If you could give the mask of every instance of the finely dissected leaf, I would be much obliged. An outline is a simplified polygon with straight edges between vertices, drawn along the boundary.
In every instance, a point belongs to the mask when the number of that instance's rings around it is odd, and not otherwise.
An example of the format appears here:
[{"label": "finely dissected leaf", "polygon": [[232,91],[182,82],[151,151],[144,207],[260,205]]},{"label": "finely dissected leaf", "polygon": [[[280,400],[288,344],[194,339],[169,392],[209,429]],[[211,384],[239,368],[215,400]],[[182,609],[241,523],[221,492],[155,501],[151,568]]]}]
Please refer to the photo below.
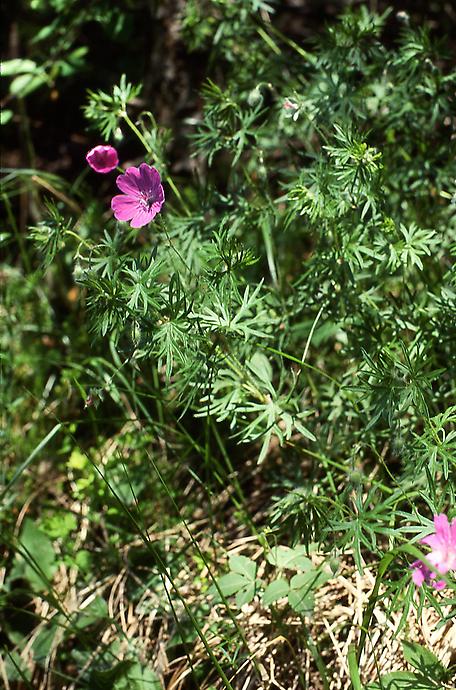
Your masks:
[{"label": "finely dissected leaf", "polygon": [[288,581],[282,578],[279,578],[269,584],[266,588],[262,598],[262,603],[267,606],[282,598],[287,596],[289,592],[290,588]]},{"label": "finely dissected leaf", "polygon": [[267,555],[267,559],[269,563],[279,568],[306,571],[312,568],[312,563],[306,554],[306,548],[301,545],[291,548],[281,545],[276,547],[272,547],[270,551]]}]

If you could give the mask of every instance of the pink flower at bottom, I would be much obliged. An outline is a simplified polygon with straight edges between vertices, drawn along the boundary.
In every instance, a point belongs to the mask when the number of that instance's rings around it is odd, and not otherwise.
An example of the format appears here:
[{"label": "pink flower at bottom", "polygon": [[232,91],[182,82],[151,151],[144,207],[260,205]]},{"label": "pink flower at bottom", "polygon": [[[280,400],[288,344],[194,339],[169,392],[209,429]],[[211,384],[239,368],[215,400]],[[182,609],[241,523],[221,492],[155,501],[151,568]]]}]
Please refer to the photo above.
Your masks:
[{"label": "pink flower at bottom", "polygon": [[118,165],[119,161],[117,152],[115,148],[109,145],[98,145],[90,150],[86,155],[86,159],[90,167],[97,172],[104,174],[108,173],[115,169]]},{"label": "pink flower at bottom", "polygon": [[412,574],[412,579],[415,584],[419,587],[425,582],[432,585],[435,589],[440,590],[444,588],[446,583],[442,580],[436,580],[437,574],[432,572],[422,561],[417,560],[412,563],[411,568],[413,569]]},{"label": "pink flower at bottom", "polygon": [[434,521],[435,533],[423,538],[421,542],[431,547],[431,551],[427,557],[431,564],[435,566],[440,573],[444,574],[450,570],[456,570],[456,518],[454,518],[450,524],[446,515],[440,514],[434,516]]},{"label": "pink flower at bottom", "polygon": [[130,167],[122,174],[117,177],[116,184],[123,193],[114,197],[110,203],[116,219],[122,221],[130,221],[130,227],[139,228],[149,223],[161,210],[165,197],[160,175],[156,168],[143,162],[139,167]]},{"label": "pink flower at bottom", "polygon": [[432,585],[434,588],[439,590],[445,588],[445,582],[442,580],[436,580],[438,574],[444,574],[451,570],[456,570],[456,518],[454,518],[450,524],[445,514],[434,515],[434,521],[435,533],[422,538],[421,542],[431,547],[430,553],[426,555],[426,559],[436,570],[431,570],[427,565],[420,560],[415,561],[411,566],[413,570],[412,575],[412,579],[417,586],[421,586],[425,582]]}]

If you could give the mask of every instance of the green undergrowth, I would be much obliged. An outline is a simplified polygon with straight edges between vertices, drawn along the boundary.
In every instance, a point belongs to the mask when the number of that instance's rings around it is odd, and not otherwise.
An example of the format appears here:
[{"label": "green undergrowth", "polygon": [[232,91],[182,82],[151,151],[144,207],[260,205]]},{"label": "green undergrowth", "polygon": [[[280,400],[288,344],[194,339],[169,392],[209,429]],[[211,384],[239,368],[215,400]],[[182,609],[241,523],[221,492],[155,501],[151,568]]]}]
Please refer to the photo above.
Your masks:
[{"label": "green undergrowth", "polygon": [[[191,165],[172,165],[173,131],[162,126],[138,84],[119,70],[103,90],[89,89],[82,107],[92,141],[117,147],[122,167],[146,162],[160,171],[167,201],[152,223],[138,230],[110,217],[109,199],[116,194],[115,176],[78,172],[71,181],[32,166],[5,170],[2,188],[6,221],[2,238],[8,259],[1,267],[2,506],[1,653],[0,676],[8,687],[124,689],[272,687],[272,649],[278,687],[335,688],[340,677],[355,690],[434,690],[452,687],[454,664],[443,643],[427,649],[419,623],[422,612],[434,616],[436,632],[453,624],[454,572],[444,573],[445,589],[413,585],[410,565],[427,554],[419,539],[431,532],[434,514],[454,516],[456,448],[456,253],[454,96],[456,77],[444,44],[403,13],[372,14],[365,3],[333,21],[308,43],[295,42],[274,22],[278,3],[191,0],[178,17],[179,40],[189,53],[207,60],[199,104],[183,124]],[[24,117],[28,102],[81,72],[87,51],[80,46],[83,22],[106,22],[119,40],[128,33],[129,7],[111,10],[105,21],[89,2],[86,18],[73,2],[28,3],[32,12],[68,12],[74,33],[63,34],[57,14],[50,23],[61,51],[44,56],[49,35],[42,31],[31,44],[29,57],[5,62],[12,112]],[[367,584],[359,622],[350,617],[333,628],[317,627],[337,607],[337,590],[352,577]],[[24,228],[18,208],[25,197],[31,212]],[[387,656],[377,657],[373,639],[383,639]],[[349,634],[352,643],[341,662],[340,647]]]}]

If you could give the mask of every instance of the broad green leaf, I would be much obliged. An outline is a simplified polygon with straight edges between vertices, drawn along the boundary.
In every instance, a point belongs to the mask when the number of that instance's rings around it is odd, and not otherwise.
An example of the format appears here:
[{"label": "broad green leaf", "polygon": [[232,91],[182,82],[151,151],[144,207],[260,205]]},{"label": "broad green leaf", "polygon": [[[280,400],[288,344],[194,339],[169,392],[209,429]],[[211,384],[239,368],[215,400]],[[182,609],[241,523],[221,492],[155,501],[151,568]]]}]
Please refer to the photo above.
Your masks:
[{"label": "broad green leaf", "polygon": [[12,119],[13,115],[13,111],[9,109],[1,109],[0,114],[0,125],[5,125]]},{"label": "broad green leaf", "polygon": [[273,374],[271,365],[268,359],[263,353],[256,352],[248,363],[249,368],[258,378],[262,382],[267,385],[270,385],[272,380]]},{"label": "broad green leaf", "polygon": [[402,644],[404,656],[407,662],[411,664],[416,670],[426,677],[434,680],[437,682],[444,680],[447,675],[447,670],[434,654],[430,651],[417,643],[409,641],[403,641]]},{"label": "broad green leaf", "polygon": [[231,556],[229,559],[229,566],[231,571],[242,574],[246,577],[252,580],[255,579],[257,567],[255,562],[248,558],[244,556]]},{"label": "broad green leaf", "polygon": [[39,664],[45,664],[47,658],[52,647],[55,636],[59,629],[58,621],[62,622],[60,618],[55,618],[44,626],[40,631],[35,638],[32,646],[34,661]]},{"label": "broad green leaf", "polygon": [[398,671],[381,676],[380,681],[368,685],[365,690],[441,690],[441,686],[436,684],[422,676],[414,673]]},{"label": "broad green leaf", "polygon": [[[256,589],[256,579],[255,581],[257,567],[255,563],[250,559],[243,556],[231,556],[229,560],[229,564],[231,571],[218,579],[218,585],[224,596],[236,595],[236,603],[239,608],[253,599]],[[211,593],[215,594],[217,591],[211,588]]]},{"label": "broad green leaf", "polygon": [[47,78],[44,72],[41,74],[21,74],[14,78],[10,85],[9,90],[12,95],[24,97],[47,82]]},{"label": "broad green leaf", "polygon": [[87,575],[89,573],[92,563],[92,554],[88,550],[82,549],[75,554],[74,563],[78,569],[82,572],[83,575]]},{"label": "broad green leaf", "polygon": [[311,560],[305,555],[306,551],[305,547],[299,544],[297,547],[293,548],[282,546],[273,547],[267,555],[267,559],[269,563],[279,568],[284,568],[288,569],[305,571],[309,570],[312,566]]},{"label": "broad green leaf", "polygon": [[245,604],[250,602],[254,598],[255,594],[255,582],[253,582],[248,584],[245,588],[239,591],[236,595],[236,604],[239,609]]},{"label": "broad green leaf", "polygon": [[55,555],[52,543],[48,536],[36,526],[32,520],[25,519],[20,539],[20,554],[17,559],[25,561],[24,576],[30,583],[35,588],[39,591],[47,589],[55,571],[57,566],[55,562]]},{"label": "broad green leaf", "polygon": [[28,59],[15,58],[9,60],[3,61],[1,65],[1,76],[12,76],[20,74],[30,73],[35,71],[37,67],[37,63],[32,60]]},{"label": "broad green leaf", "polygon": [[134,663],[119,680],[116,681],[113,690],[161,690],[162,686],[158,677],[154,671],[148,668],[143,667],[138,663]]},{"label": "broad green leaf", "polygon": [[246,585],[249,581],[245,576],[238,573],[231,572],[225,575],[224,575],[218,579],[218,584],[222,592],[225,596],[229,596],[236,593]]},{"label": "broad green leaf", "polygon": [[134,662],[127,660],[123,660],[113,665],[110,669],[102,670],[92,670],[89,679],[89,687],[93,690],[112,690],[115,682],[124,677],[126,673],[130,670]]},{"label": "broad green leaf", "polygon": [[311,571],[294,575],[290,582],[290,591],[288,595],[288,600],[290,605],[296,612],[303,613],[308,615],[312,613],[314,605],[314,597],[313,592],[326,581],[332,577],[332,575],[320,570],[311,570]]},{"label": "broad green leaf", "polygon": [[290,590],[288,596],[288,602],[291,607],[295,612],[303,614],[309,616],[313,613],[315,603],[314,596],[311,592],[305,593],[300,590]]},{"label": "broad green leaf", "polygon": [[98,595],[86,608],[79,612],[75,627],[81,629],[107,618],[108,614],[108,607],[106,601]]},{"label": "broad green leaf", "polygon": [[265,606],[267,606],[284,597],[288,595],[290,588],[288,581],[282,578],[280,578],[270,583],[267,587],[262,597],[262,601]]},{"label": "broad green leaf", "polygon": [[24,680],[30,680],[31,678],[32,672],[26,663],[21,657],[18,652],[5,650],[4,655],[4,666],[7,677],[9,681]]}]

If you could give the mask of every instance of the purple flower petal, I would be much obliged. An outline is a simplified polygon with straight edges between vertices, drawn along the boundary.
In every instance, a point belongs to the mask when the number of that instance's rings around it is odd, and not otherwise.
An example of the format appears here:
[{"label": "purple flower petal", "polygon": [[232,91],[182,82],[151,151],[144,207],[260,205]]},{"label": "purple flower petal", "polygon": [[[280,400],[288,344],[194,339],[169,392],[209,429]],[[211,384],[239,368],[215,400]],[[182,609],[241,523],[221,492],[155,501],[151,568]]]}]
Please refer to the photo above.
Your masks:
[{"label": "purple flower petal", "polygon": [[119,175],[116,180],[116,184],[121,191],[128,195],[139,196],[141,192],[140,180],[140,176],[138,168],[134,167],[129,167],[124,174]]},{"label": "purple flower petal", "polygon": [[425,563],[419,560],[415,560],[411,565],[412,571],[412,581],[419,587],[425,582],[433,587],[434,589],[439,590],[445,588],[446,584],[444,580],[437,580],[437,573],[431,571]]},{"label": "purple flower petal", "polygon": [[411,566],[413,570],[412,575],[412,579],[416,586],[420,587],[424,582],[426,578],[425,574],[423,571],[425,567],[420,561],[415,561]]},{"label": "purple flower petal", "polygon": [[134,228],[138,228],[142,227],[147,224],[153,219],[156,214],[150,211],[139,209],[134,216],[130,222],[130,226]]},{"label": "purple flower petal", "polygon": [[139,166],[140,180],[141,191],[148,191],[155,190],[159,187],[161,180],[160,174],[158,172],[153,166],[150,166],[144,163]]},{"label": "purple flower petal", "polygon": [[98,145],[90,150],[86,155],[86,159],[90,167],[94,170],[99,173],[105,174],[110,172],[116,168],[119,162],[117,152],[115,148],[109,145]]},{"label": "purple flower petal", "polygon": [[444,580],[435,580],[436,575],[435,574],[431,576],[431,584],[433,588],[440,591],[441,590],[445,588],[446,584]]},{"label": "purple flower petal", "polygon": [[450,531],[450,527],[449,523],[448,518],[445,514],[439,514],[434,516],[434,523],[436,534],[440,536],[444,541],[449,542],[451,537]]},{"label": "purple flower petal", "polygon": [[124,174],[118,176],[116,182],[118,187],[124,194],[115,196],[111,203],[115,216],[119,220],[130,220],[131,227],[138,228],[148,224],[161,210],[165,197],[159,172],[152,166],[143,163],[138,167],[129,167]]},{"label": "purple flower petal", "polygon": [[132,219],[139,210],[138,200],[124,195],[116,195],[111,202],[111,207],[117,220],[128,221]]}]

